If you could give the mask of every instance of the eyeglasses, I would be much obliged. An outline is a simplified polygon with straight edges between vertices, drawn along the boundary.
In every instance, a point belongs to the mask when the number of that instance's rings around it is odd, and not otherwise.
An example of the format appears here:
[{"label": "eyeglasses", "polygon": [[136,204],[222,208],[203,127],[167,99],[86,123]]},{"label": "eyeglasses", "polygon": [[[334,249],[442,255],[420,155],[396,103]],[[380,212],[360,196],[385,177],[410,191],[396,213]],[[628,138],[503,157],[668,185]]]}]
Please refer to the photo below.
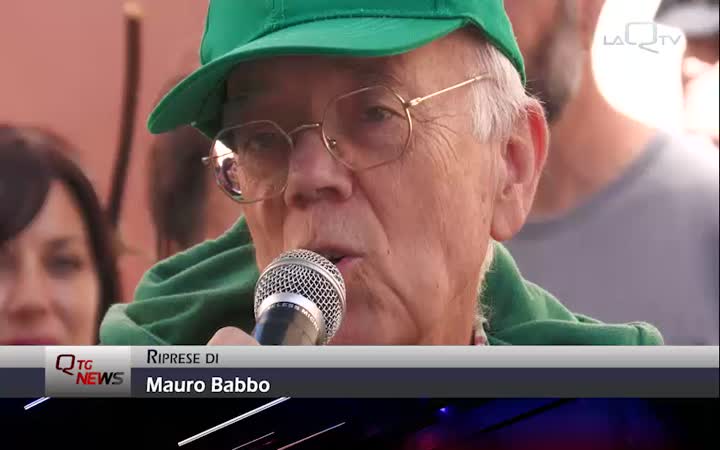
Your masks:
[{"label": "eyeglasses", "polygon": [[325,148],[333,158],[353,171],[369,170],[392,162],[400,158],[409,146],[413,130],[412,108],[434,97],[488,78],[485,74],[470,79],[428,95],[407,101],[393,89],[380,85],[359,89],[335,98],[327,105],[321,122],[301,125],[289,132],[284,131],[276,122],[268,120],[257,120],[226,128],[220,131],[213,142],[209,156],[203,158],[203,163],[212,169],[218,185],[230,198],[240,203],[252,203],[272,198],[283,193],[287,185],[290,157],[298,135],[303,132],[319,128]]}]

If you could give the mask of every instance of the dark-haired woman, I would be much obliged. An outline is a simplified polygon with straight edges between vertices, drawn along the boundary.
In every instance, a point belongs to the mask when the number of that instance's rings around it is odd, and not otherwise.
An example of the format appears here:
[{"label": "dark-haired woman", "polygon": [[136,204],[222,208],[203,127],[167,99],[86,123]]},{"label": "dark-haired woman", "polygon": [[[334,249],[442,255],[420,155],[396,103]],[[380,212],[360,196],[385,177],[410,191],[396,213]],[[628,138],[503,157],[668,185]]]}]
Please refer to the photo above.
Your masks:
[{"label": "dark-haired woman", "polygon": [[73,151],[65,141],[49,132],[33,128],[22,128],[0,124],[0,345],[91,345],[97,343],[99,323],[111,303],[120,300],[121,293],[113,245],[113,236],[92,185],[83,173],[67,156]]}]

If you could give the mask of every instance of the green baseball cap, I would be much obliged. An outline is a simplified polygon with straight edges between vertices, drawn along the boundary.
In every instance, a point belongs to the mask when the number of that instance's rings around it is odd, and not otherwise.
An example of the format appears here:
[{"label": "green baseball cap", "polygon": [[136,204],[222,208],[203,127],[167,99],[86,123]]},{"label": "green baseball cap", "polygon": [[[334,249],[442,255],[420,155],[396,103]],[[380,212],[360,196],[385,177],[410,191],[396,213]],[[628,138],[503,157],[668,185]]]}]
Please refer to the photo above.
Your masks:
[{"label": "green baseball cap", "polygon": [[470,24],[480,29],[489,41],[511,61],[525,83],[524,63],[503,5],[503,0],[210,0],[200,52],[201,67],[173,88],[159,103],[149,117],[148,128],[153,133],[161,133],[189,123],[211,138],[220,131],[222,106],[225,99],[225,82],[230,72],[240,63],[261,58],[284,55],[316,55],[366,57],[390,56],[411,51]]}]

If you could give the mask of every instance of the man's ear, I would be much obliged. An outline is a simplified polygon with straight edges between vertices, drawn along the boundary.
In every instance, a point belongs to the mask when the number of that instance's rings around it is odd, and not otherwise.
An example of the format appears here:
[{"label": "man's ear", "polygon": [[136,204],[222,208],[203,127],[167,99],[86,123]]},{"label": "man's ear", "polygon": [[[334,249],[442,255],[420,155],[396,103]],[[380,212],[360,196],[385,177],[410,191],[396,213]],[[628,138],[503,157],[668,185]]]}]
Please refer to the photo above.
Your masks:
[{"label": "man's ear", "polygon": [[511,239],[522,227],[530,212],[542,170],[547,156],[548,146],[548,128],[543,109],[537,101],[533,100],[526,108],[525,118],[518,120],[512,135],[499,156],[498,184],[495,196],[493,214],[491,225],[491,236],[498,241],[505,241]]}]

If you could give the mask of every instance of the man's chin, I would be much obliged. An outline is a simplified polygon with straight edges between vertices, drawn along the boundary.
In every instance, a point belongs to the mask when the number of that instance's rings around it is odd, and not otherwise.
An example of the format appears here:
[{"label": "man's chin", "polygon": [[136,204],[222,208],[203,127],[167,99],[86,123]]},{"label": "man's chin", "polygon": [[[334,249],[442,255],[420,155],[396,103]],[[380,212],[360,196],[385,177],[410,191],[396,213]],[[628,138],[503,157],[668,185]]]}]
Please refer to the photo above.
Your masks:
[{"label": "man's chin", "polygon": [[387,296],[381,301],[382,296],[375,291],[367,288],[366,280],[353,277],[346,279],[347,292],[345,313],[339,329],[329,344],[334,345],[362,346],[385,345],[399,345],[401,340],[406,336],[403,332],[408,329],[409,325],[407,320],[398,309],[392,307],[397,301],[393,298]]},{"label": "man's chin", "polygon": [[409,342],[397,333],[397,330],[391,330],[383,329],[381,325],[378,321],[366,321],[357,326],[352,326],[342,327],[329,343],[329,345],[338,346],[380,346],[403,345],[414,345],[416,342]]},{"label": "man's chin", "polygon": [[336,334],[330,342],[329,345],[339,346],[362,345],[378,345],[370,343],[368,333],[359,333],[351,331],[344,331],[347,330],[342,327]]},{"label": "man's chin", "polygon": [[349,321],[342,325],[340,329],[328,345],[340,346],[344,345],[351,346],[374,345],[390,345],[386,336],[379,330],[377,326],[365,325],[355,326]]}]

